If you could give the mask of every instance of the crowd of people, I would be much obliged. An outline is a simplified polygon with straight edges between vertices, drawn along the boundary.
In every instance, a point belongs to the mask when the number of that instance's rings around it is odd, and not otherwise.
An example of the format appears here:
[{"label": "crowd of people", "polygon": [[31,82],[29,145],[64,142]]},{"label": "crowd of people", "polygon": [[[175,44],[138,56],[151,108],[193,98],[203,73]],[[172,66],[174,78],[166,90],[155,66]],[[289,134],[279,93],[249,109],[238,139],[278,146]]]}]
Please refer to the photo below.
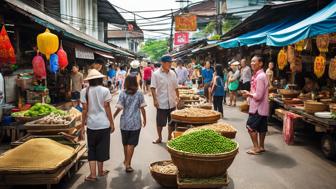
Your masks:
[{"label": "crowd of people", "polygon": [[[171,120],[170,113],[176,109],[179,102],[179,94],[178,89],[179,85],[189,85],[197,88],[199,93],[204,95],[209,103],[213,103],[214,110],[219,111],[224,117],[223,105],[236,106],[237,96],[239,94],[248,99],[250,104],[249,115],[246,127],[251,137],[253,146],[247,153],[255,155],[265,151],[264,145],[265,135],[267,131],[268,101],[268,89],[273,77],[273,63],[269,63],[266,74],[263,69],[264,64],[260,56],[254,56],[249,67],[246,59],[229,61],[228,68],[223,68],[222,64],[211,65],[210,61],[205,61],[203,67],[194,60],[186,65],[180,60],[174,60],[170,55],[161,57],[160,65],[149,62],[142,64],[138,61],[133,61],[128,69],[124,66],[108,65],[107,80],[101,72],[104,62],[100,60],[95,61],[85,79],[75,64],[72,68],[71,82],[71,95],[75,106],[79,106],[82,111],[82,127],[87,126],[88,157],[90,169],[90,175],[86,177],[85,181],[96,181],[98,176],[104,176],[109,173],[104,168],[103,162],[109,160],[110,134],[115,131],[114,120],[121,112],[119,127],[124,148],[124,164],[126,172],[133,172],[132,159],[135,147],[138,145],[141,128],[146,127],[146,104],[144,95],[149,95],[153,99],[153,103],[156,109],[156,123],[157,137],[152,144],[157,144],[163,141],[162,132],[164,127],[168,125],[168,141],[175,127]],[[113,115],[110,104],[114,90],[118,92],[118,100],[115,106],[116,110]],[[226,93],[229,93],[229,104],[226,100]]]}]

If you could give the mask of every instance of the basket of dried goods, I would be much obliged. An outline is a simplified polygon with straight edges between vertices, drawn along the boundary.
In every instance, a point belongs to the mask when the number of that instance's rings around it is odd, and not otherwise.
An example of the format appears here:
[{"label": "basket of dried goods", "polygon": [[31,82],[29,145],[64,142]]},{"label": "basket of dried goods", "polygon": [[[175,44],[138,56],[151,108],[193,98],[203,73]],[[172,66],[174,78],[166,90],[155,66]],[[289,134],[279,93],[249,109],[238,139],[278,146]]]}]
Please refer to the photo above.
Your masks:
[{"label": "basket of dried goods", "polygon": [[24,123],[36,120],[48,115],[53,112],[61,115],[66,114],[66,112],[58,109],[55,107],[51,105],[42,103],[36,103],[35,105],[31,107],[27,110],[19,112],[12,113],[12,117],[14,117],[17,122]]},{"label": "basket of dried goods", "polygon": [[244,102],[239,106],[241,107],[239,107],[241,112],[248,113],[249,109],[249,105],[246,101]]},{"label": "basket of dried goods", "polygon": [[35,138],[37,139],[32,139],[22,144],[17,147],[6,152],[0,156],[0,173],[36,173],[34,172],[52,173],[56,171],[61,167],[68,164],[75,158],[76,154],[75,149],[69,146],[61,144],[53,140],[45,138]]},{"label": "basket of dried goods", "polygon": [[220,113],[216,111],[203,109],[199,108],[187,108],[180,110],[176,110],[171,113],[171,118],[175,121],[186,123],[213,123],[217,122],[220,118]]},{"label": "basket of dried goods", "polygon": [[51,113],[51,114],[40,119],[30,122],[26,123],[24,126],[28,131],[33,130],[39,130],[58,129],[66,129],[71,128],[75,126],[76,118],[71,116],[72,115],[60,115],[55,113]]},{"label": "basket of dried goods", "polygon": [[168,160],[164,161],[160,161],[156,162],[150,164],[150,172],[152,176],[160,185],[164,187],[173,188],[177,187],[177,172],[178,172],[177,168],[173,163],[172,161]]},{"label": "basket of dried goods", "polygon": [[293,90],[289,89],[279,89],[279,93],[281,94],[283,98],[295,98],[299,96],[300,95],[300,91]]},{"label": "basket of dried goods", "polygon": [[311,100],[306,100],[308,101],[304,101],[304,108],[305,112],[310,113],[320,112],[327,111],[328,109],[328,105],[327,105],[323,103]]},{"label": "basket of dried goods", "polygon": [[207,125],[191,128],[184,132],[183,135],[189,134],[189,133],[201,130],[204,130],[209,129],[214,131],[220,134],[225,137],[233,139],[234,138],[235,138],[237,131],[233,126],[227,123],[221,122],[219,123],[209,124]]},{"label": "basket of dried goods", "polygon": [[239,146],[237,142],[222,136],[216,132],[212,130],[207,129],[193,132],[179,137],[168,142],[167,145],[168,152],[170,153],[172,160],[178,169],[181,177],[200,178],[206,178],[219,176],[224,175],[229,167],[232,163],[238,151]]},{"label": "basket of dried goods", "polygon": [[187,105],[186,106],[186,107],[191,108],[199,108],[203,109],[212,110],[213,106],[213,105],[209,103],[199,102],[193,102]]}]

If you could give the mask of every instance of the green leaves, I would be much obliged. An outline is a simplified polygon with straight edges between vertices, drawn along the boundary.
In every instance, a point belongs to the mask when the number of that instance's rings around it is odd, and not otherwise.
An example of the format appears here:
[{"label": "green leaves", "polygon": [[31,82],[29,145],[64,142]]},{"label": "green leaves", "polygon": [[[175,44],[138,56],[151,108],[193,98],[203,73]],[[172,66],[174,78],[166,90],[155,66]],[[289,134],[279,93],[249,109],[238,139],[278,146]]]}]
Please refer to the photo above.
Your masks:
[{"label": "green leaves", "polygon": [[141,47],[140,52],[142,52],[149,56],[151,59],[152,60],[157,61],[155,60],[159,60],[159,58],[168,52],[168,40],[166,39],[162,40],[147,40]]},{"label": "green leaves", "polygon": [[168,143],[168,146],[176,150],[185,152],[201,154],[215,154],[229,152],[233,150],[237,147],[237,143],[232,140],[224,137],[212,130],[199,130],[201,131],[196,131],[189,134],[183,135],[173,140]]}]

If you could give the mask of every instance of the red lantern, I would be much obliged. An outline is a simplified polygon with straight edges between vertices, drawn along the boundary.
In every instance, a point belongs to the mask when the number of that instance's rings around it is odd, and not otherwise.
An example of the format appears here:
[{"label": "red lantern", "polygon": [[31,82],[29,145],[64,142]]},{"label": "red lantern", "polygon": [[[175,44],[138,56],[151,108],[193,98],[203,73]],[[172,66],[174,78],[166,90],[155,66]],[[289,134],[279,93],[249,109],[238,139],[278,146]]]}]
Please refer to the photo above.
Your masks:
[{"label": "red lantern", "polygon": [[61,44],[60,48],[57,53],[58,59],[58,63],[61,70],[63,70],[67,67],[68,63],[67,54],[63,49],[62,44]]},{"label": "red lantern", "polygon": [[8,63],[15,64],[16,62],[16,58],[15,54],[14,49],[11,43],[8,35],[6,30],[4,26],[3,26],[0,33],[0,62],[3,63]]},{"label": "red lantern", "polygon": [[37,55],[33,58],[32,62],[34,74],[38,79],[45,79],[46,77],[46,69],[44,60],[42,56],[40,56],[37,52]]}]

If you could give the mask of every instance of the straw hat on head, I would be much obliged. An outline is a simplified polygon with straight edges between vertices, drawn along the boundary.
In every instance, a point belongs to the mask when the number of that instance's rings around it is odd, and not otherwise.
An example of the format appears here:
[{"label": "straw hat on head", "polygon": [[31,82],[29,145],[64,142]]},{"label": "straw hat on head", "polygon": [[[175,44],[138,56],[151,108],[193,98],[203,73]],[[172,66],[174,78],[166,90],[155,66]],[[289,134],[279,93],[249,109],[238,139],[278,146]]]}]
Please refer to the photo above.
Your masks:
[{"label": "straw hat on head", "polygon": [[230,65],[235,66],[237,66],[241,64],[237,61],[232,62]]},{"label": "straw hat on head", "polygon": [[137,60],[133,60],[130,64],[130,66],[134,69],[138,68],[140,66],[140,62]]},{"label": "straw hat on head", "polygon": [[101,78],[105,78],[106,76],[100,73],[98,70],[94,69],[90,69],[88,72],[88,73],[87,77],[83,80],[87,80],[85,81],[89,80]]}]

